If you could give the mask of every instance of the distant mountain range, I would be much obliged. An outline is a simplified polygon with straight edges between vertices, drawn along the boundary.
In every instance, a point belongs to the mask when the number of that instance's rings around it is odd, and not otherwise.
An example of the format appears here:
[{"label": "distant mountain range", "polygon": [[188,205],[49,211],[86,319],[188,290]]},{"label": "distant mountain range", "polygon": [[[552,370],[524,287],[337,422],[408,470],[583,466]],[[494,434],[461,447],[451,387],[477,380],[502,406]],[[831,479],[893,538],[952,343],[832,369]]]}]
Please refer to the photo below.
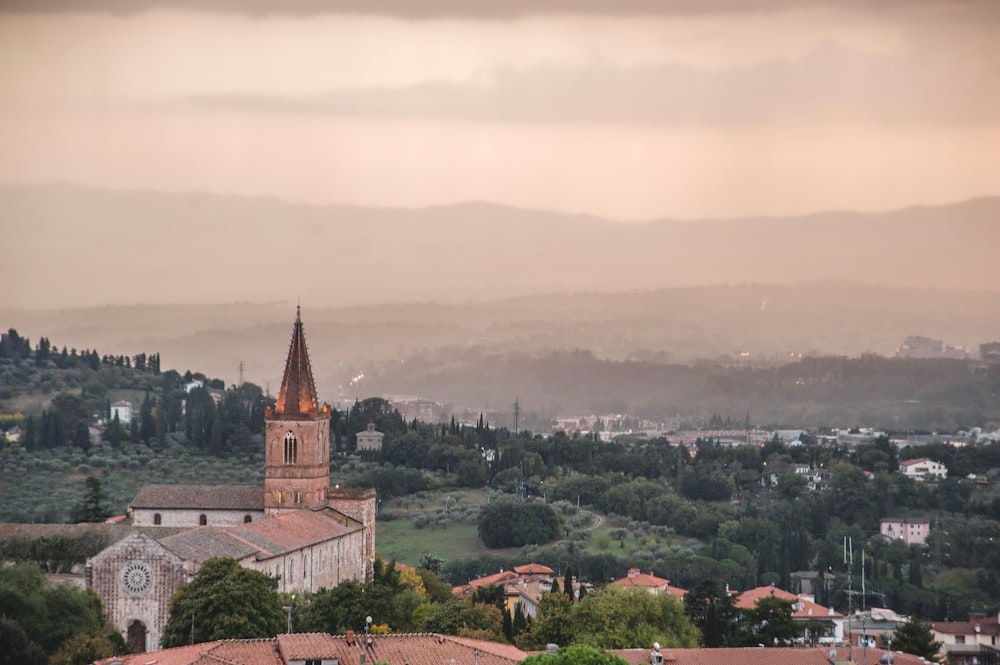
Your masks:
[{"label": "distant mountain range", "polygon": [[219,196],[201,193],[113,192],[68,185],[0,186],[0,226],[3,230],[5,272],[15,276],[17,288],[2,287],[0,306],[44,308],[76,305],[297,300],[310,304],[334,305],[394,302],[459,302],[558,292],[609,292],[742,283],[791,284],[844,279],[889,286],[998,292],[996,247],[1000,246],[1000,197],[983,198],[950,205],[917,207],[883,213],[825,212],[802,217],[688,221],[664,220],[626,224],[593,217],[513,208],[487,203],[466,203],[436,208],[397,209],[302,205],[275,200]]}]

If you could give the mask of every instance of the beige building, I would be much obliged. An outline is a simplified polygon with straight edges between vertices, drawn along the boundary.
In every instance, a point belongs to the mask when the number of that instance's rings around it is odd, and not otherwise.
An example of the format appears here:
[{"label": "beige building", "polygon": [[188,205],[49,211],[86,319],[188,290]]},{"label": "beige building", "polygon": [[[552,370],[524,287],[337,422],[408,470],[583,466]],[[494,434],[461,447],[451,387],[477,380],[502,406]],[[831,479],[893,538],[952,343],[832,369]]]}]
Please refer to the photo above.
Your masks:
[{"label": "beige building", "polygon": [[169,600],[180,586],[192,580],[203,563],[213,557],[231,557],[244,566],[279,578],[280,592],[311,591],[335,586],[344,580],[370,580],[374,563],[375,491],[370,489],[349,491],[329,487],[329,406],[318,402],[300,317],[297,313],[281,388],[274,408],[265,414],[265,486],[147,485],[140,490],[130,508],[133,527],[129,534],[87,561],[86,582],[103,601],[110,622],[126,636],[131,651],[159,650],[168,616]]},{"label": "beige building", "polygon": [[375,430],[375,423],[368,423],[366,430],[357,433],[356,436],[357,443],[356,450],[361,451],[369,450],[370,451],[376,451],[381,450],[384,434]]}]

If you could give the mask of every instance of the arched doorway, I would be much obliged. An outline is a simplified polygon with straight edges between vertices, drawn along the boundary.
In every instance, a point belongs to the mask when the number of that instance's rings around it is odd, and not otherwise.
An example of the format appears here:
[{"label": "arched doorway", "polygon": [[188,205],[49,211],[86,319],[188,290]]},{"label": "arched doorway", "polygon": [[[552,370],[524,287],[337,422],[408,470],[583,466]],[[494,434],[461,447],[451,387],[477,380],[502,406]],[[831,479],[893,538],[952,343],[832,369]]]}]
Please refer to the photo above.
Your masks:
[{"label": "arched doorway", "polygon": [[147,651],[147,646],[146,642],[147,630],[145,624],[139,620],[134,620],[128,625],[126,638],[127,648],[129,653],[143,653]]}]

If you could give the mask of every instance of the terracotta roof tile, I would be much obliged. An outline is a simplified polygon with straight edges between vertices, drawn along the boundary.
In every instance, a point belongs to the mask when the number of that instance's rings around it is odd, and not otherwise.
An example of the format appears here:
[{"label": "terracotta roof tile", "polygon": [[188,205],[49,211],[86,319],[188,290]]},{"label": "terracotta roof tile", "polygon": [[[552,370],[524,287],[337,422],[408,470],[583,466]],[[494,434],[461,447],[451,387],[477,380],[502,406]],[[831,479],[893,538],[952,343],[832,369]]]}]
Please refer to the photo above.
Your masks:
[{"label": "terracotta roof tile", "polygon": [[184,559],[200,564],[214,557],[228,557],[239,560],[259,552],[259,549],[235,536],[230,528],[209,526],[205,526],[188,530],[159,540],[162,545]]},{"label": "terracotta roof tile", "polygon": [[142,486],[130,505],[134,508],[153,509],[184,509],[229,510],[264,511],[264,497],[262,488],[258,486],[227,485],[184,485],[151,484]]},{"label": "terracotta roof tile", "polygon": [[[790,647],[786,648],[736,648],[660,649],[666,665],[831,665],[830,647]],[[651,648],[611,650],[631,665],[648,665]],[[835,661],[862,663],[862,650],[856,647],[852,650],[846,647],[836,647]],[[913,655],[893,652],[894,665],[926,665],[926,662]],[[867,650],[867,662],[878,663],[881,656],[887,651],[872,648]]]},{"label": "terracotta roof tile", "polygon": [[768,586],[762,586],[744,592],[738,595],[734,602],[734,606],[741,609],[753,609],[761,598],[772,596],[801,605],[800,609],[793,611],[792,618],[819,618],[823,617],[838,618],[843,618],[842,614],[838,613],[816,603],[808,597],[796,595],[776,587]]},{"label": "terracotta roof tile", "polygon": [[535,563],[531,563],[520,566],[515,566],[514,571],[519,574],[525,575],[526,574],[545,574],[550,575],[554,573],[553,569],[543,565]]}]

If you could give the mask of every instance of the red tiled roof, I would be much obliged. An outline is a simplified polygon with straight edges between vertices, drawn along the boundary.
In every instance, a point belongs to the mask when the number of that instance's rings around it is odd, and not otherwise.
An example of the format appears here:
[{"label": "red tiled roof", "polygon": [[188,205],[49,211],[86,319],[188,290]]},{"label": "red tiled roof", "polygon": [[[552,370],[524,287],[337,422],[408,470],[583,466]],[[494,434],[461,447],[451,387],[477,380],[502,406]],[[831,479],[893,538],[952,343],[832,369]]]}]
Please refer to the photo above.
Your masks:
[{"label": "red tiled roof", "polygon": [[213,557],[229,557],[239,560],[256,554],[257,558],[267,558],[347,534],[357,529],[349,520],[340,520],[321,511],[314,511],[303,509],[284,513],[275,517],[231,527],[205,526],[191,529],[160,539],[161,544],[185,559],[201,563]]},{"label": "red tiled roof", "polygon": [[531,563],[514,567],[514,571],[519,574],[545,574],[550,575],[554,573],[553,569],[543,565],[535,563]]},{"label": "red tiled roof", "polygon": [[190,665],[196,662],[202,653],[218,644],[218,642],[205,643],[172,648],[159,651],[139,654],[133,654],[107,658],[95,661],[94,665],[108,665],[115,662],[119,662],[123,665],[144,665],[152,660],[158,665]]},{"label": "red tiled roof", "polygon": [[638,587],[648,589],[658,589],[667,591],[679,599],[684,597],[688,590],[670,586],[668,579],[658,577],[652,574],[630,571],[629,576],[614,581],[612,584],[617,586]]},{"label": "red tiled roof", "polygon": [[[660,649],[665,665],[831,665],[830,647],[775,647],[773,648],[711,648],[689,649]],[[613,650],[609,651],[622,658],[631,665],[648,665],[651,648]],[[858,663],[862,661],[860,648],[837,647],[835,661],[853,662]],[[919,657],[898,652],[892,652],[894,665],[927,665]],[[867,650],[867,659],[869,663],[877,663],[887,651],[872,648]]]},{"label": "red tiled roof", "polygon": [[[365,653],[367,662],[394,665],[440,665],[444,663],[491,665],[516,665],[528,655],[514,646],[485,641],[433,634],[400,634],[371,636],[371,645],[367,644],[364,635],[355,635],[351,644],[345,636],[333,636],[321,633],[280,635],[275,639],[253,640],[226,640],[155,652],[119,657],[123,665],[146,665],[152,662],[163,665],[283,665],[282,654],[287,658],[306,659],[336,658],[344,665],[350,665],[360,662],[360,655]],[[108,665],[116,660],[112,658],[100,661],[95,665]]]},{"label": "red tiled roof", "polygon": [[452,592],[454,595],[459,596],[467,594],[474,590],[490,585],[502,585],[508,582],[512,582],[518,580],[518,575],[513,571],[501,571],[495,574],[471,580],[467,584],[453,587]]},{"label": "red tiled roof", "polygon": [[955,622],[947,621],[929,623],[933,630],[941,634],[958,635],[972,635],[977,634],[996,635],[1000,635],[1000,626],[994,618],[993,622],[984,621],[978,622]]},{"label": "red tiled roof", "polygon": [[900,466],[908,466],[925,462],[930,461],[928,458],[915,458],[911,459],[900,461]]},{"label": "red tiled roof", "polygon": [[321,659],[335,650],[336,638],[326,633],[299,633],[297,634],[286,634],[277,636],[278,650],[286,660]]},{"label": "red tiled roof", "polygon": [[806,597],[796,595],[778,588],[770,586],[762,586],[744,592],[738,595],[734,602],[734,606],[741,609],[754,609],[760,599],[772,596],[802,605],[800,609],[793,611],[792,617],[802,619],[827,617],[832,618],[843,618],[842,614],[835,612],[831,613],[829,608],[820,605]]}]

